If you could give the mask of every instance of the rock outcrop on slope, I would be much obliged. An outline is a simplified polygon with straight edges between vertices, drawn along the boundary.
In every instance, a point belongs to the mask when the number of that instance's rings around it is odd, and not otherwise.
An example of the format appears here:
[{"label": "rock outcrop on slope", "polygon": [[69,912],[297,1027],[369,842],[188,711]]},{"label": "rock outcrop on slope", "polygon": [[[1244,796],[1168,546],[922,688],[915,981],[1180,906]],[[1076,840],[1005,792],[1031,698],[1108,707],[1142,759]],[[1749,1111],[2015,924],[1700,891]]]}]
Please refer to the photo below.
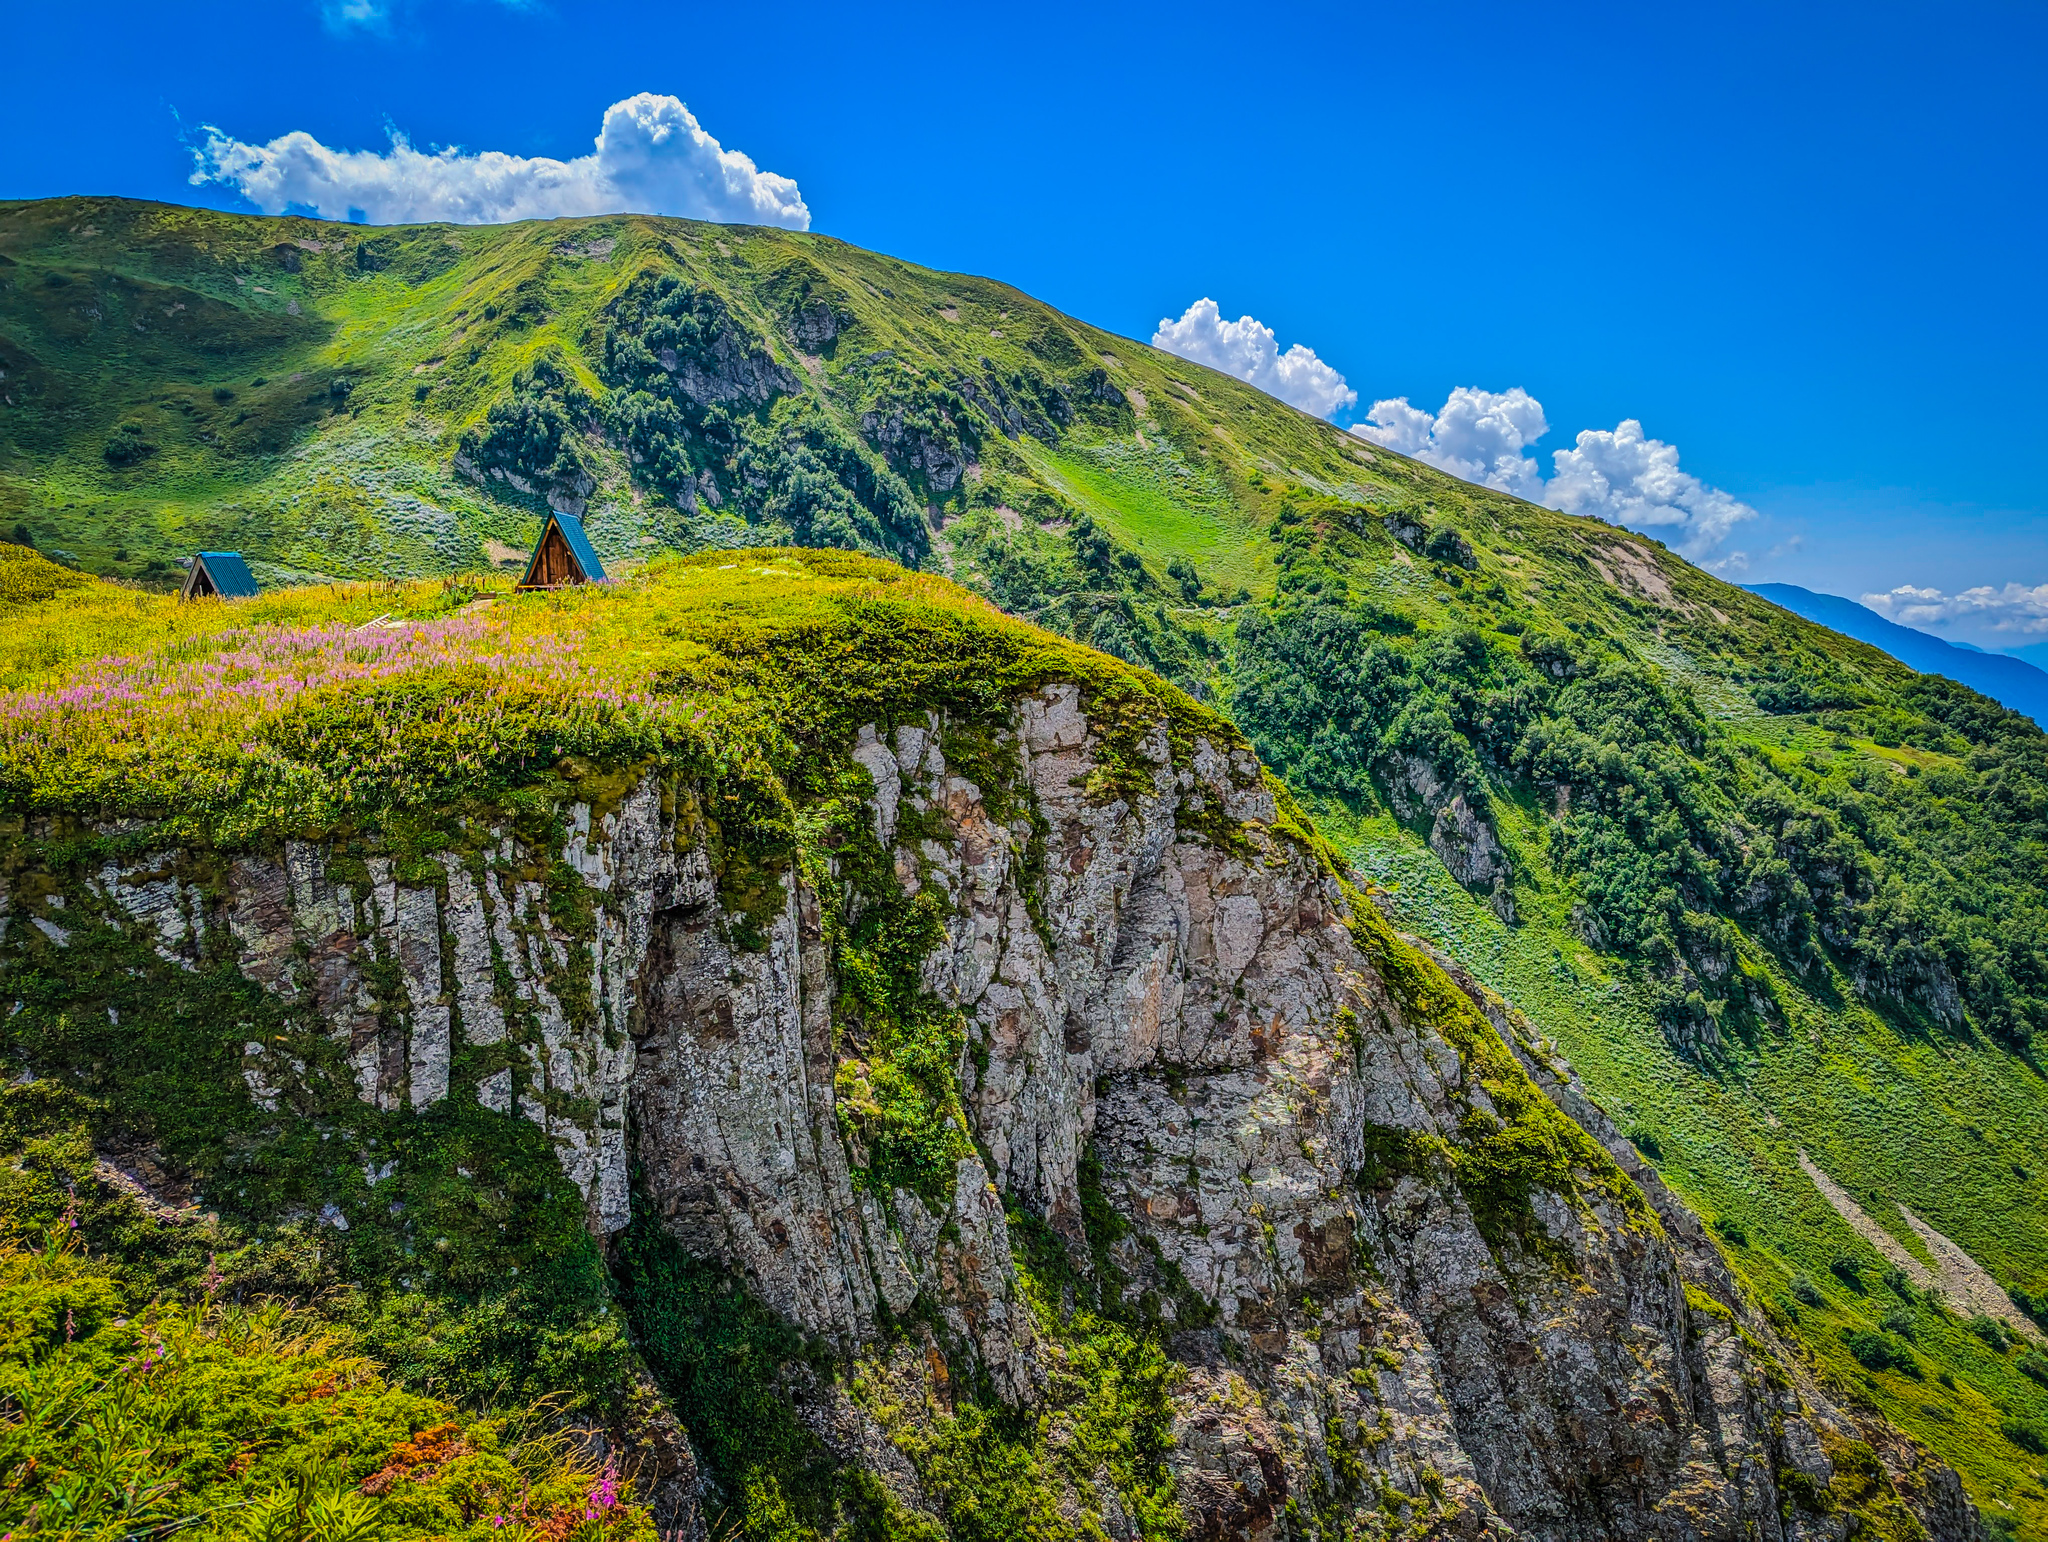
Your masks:
[{"label": "rock outcrop on slope", "polygon": [[[852,1046],[839,1019],[831,927],[869,902],[830,855],[772,874],[779,899],[745,917],[727,905],[700,788],[650,769],[568,809],[558,849],[506,825],[472,848],[363,861],[306,840],[208,865],[128,831],[129,856],[68,881],[11,879],[19,947],[66,949],[82,926],[115,924],[190,971],[224,938],[243,977],[332,1038],[360,1099],[394,1110],[464,1099],[542,1129],[601,1238],[643,1214],[696,1258],[721,1267],[853,1374],[791,1371],[784,1389],[829,1451],[872,1472],[897,1516],[949,1518],[917,1455],[968,1388],[1043,1419],[1049,1448],[1061,1442],[1062,1300],[1026,1282],[1020,1226],[1048,1235],[1104,1311],[1146,1326],[1175,1361],[1165,1462],[1187,1537],[1845,1538],[1865,1523],[1957,1542],[1978,1534],[1954,1475],[1890,1432],[1837,1408],[1743,1301],[1706,1236],[1512,1010],[1398,937],[1341,877],[1247,752],[1153,726],[1119,775],[1079,686],[1055,682],[1017,700],[995,757],[1011,785],[979,786],[946,758],[949,723],[937,714],[863,727],[844,754],[900,893],[934,896],[944,930],[920,963],[922,989],[965,1023],[958,1087],[971,1144],[937,1190],[878,1184],[838,1089]],[[1116,1482],[1052,1465],[1072,1532],[1134,1538],[1143,1528]],[[283,1119],[305,1094],[306,1060],[251,1037],[242,1067],[249,1097]],[[669,1518],[687,1534],[703,1523],[679,1496]]]}]

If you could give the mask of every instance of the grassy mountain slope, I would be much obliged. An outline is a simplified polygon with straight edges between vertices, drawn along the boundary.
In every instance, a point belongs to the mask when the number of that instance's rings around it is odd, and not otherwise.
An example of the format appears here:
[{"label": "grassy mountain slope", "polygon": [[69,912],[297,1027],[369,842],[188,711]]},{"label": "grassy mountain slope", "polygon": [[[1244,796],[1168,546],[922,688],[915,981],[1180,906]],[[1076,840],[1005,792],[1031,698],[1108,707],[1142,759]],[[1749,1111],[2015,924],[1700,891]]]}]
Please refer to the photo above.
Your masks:
[{"label": "grassy mountain slope", "polygon": [[[1360,443],[1225,377],[1083,325],[990,281],[928,272],[821,237],[624,216],[490,229],[366,229],[92,200],[0,207],[0,527],[89,570],[164,585],[195,546],[239,546],[265,575],[406,576],[501,568],[521,555],[548,501],[580,510],[608,562],[703,546],[781,541],[859,547],[951,574],[1004,607],[1165,674],[1225,707],[1303,796],[1396,915],[1521,1006],[1723,1238],[1737,1272],[1831,1374],[1958,1466],[1989,1515],[2048,1538],[2048,1358],[2023,1344],[2026,1317],[1943,1251],[1946,1238],[2030,1309],[2048,1292],[2048,1210],[2039,1181],[2048,1109],[2033,1045],[2048,1026],[2048,740],[2027,720],[1712,578],[1646,539],[1478,489]],[[1861,1209],[1860,1233],[1808,1171]]]}]

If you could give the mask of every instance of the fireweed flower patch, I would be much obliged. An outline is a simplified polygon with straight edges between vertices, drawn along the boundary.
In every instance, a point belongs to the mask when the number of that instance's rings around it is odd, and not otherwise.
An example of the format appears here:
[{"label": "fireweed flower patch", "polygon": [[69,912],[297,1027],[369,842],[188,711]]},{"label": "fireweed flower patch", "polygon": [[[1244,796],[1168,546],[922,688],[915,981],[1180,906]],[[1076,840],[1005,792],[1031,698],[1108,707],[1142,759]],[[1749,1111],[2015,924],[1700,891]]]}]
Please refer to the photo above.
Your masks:
[{"label": "fireweed flower patch", "polygon": [[233,845],[270,835],[372,830],[397,811],[449,813],[468,805],[502,804],[525,788],[561,794],[583,769],[657,764],[708,782],[726,835],[788,849],[816,750],[840,751],[862,722],[921,718],[932,706],[973,719],[1002,714],[1018,692],[1055,677],[1083,681],[1105,741],[1108,790],[1140,790],[1151,774],[1138,745],[1158,719],[1235,746],[1242,738],[1176,690],[1090,649],[1034,630],[945,582],[847,552],[752,551],[663,560],[622,583],[456,605],[438,584],[309,586],[239,603],[183,603],[105,583],[29,583],[49,563],[24,548],[0,547],[0,814],[151,820],[173,837]]},{"label": "fireweed flower patch", "polygon": [[697,736],[687,712],[622,683],[590,662],[584,631],[520,628],[509,608],[426,618],[293,626],[231,626],[150,651],[109,654],[88,660],[49,684],[17,689],[0,698],[0,793],[30,810],[66,807],[145,815],[178,808],[229,837],[243,830],[321,826],[383,808],[478,792],[568,754],[627,759],[688,750]]}]

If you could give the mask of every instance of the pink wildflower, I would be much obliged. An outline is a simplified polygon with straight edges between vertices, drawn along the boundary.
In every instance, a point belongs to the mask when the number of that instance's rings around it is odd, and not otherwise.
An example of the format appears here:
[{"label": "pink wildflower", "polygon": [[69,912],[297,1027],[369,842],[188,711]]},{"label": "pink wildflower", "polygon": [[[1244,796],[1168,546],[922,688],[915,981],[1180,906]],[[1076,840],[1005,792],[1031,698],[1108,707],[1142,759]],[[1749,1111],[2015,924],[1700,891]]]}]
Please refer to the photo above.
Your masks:
[{"label": "pink wildflower", "polygon": [[620,1501],[618,1478],[615,1463],[608,1460],[591,1494],[586,1514],[586,1519],[597,1519],[603,1514],[617,1507]]}]

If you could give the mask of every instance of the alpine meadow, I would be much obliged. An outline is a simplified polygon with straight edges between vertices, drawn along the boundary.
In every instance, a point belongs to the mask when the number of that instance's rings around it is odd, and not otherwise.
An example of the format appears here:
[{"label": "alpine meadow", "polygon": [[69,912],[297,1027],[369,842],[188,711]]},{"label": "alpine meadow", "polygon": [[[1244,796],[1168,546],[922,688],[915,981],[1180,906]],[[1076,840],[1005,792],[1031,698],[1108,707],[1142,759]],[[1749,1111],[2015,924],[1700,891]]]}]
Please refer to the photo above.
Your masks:
[{"label": "alpine meadow", "polygon": [[[646,216],[377,228],[80,197],[0,207],[0,1254],[0,1526],[17,1536],[1025,1538],[2048,1538],[2048,740],[2029,718],[1781,609],[1637,534],[1458,481],[1186,360],[1085,325],[993,280],[929,271],[819,235]],[[515,592],[550,515],[579,519],[611,582]],[[197,551],[240,551],[262,596],[180,602]]]}]

